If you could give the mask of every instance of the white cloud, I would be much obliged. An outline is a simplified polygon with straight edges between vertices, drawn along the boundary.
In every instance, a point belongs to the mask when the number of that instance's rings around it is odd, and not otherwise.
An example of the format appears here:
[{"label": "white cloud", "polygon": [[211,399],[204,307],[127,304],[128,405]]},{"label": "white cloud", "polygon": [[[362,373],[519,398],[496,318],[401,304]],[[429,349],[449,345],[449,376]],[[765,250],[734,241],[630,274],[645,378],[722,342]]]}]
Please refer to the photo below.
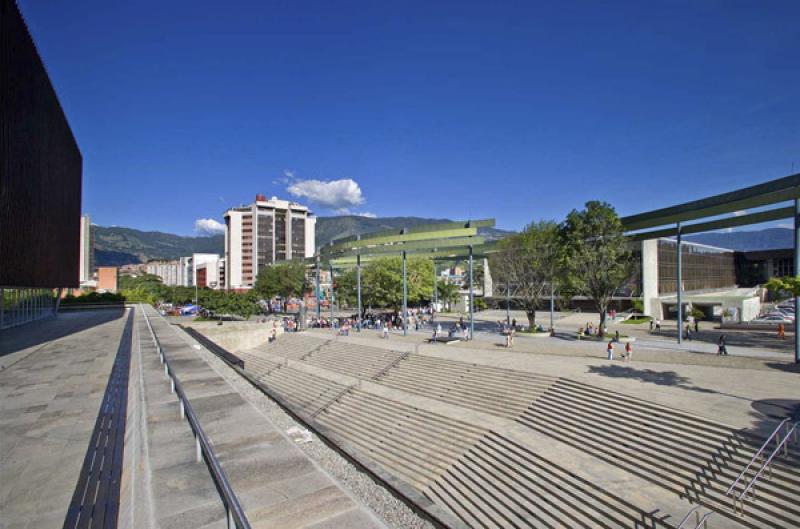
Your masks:
[{"label": "white cloud", "polygon": [[794,227],[792,224],[780,223],[776,225],[778,228],[793,229]]},{"label": "white cloud", "polygon": [[735,217],[739,217],[747,214],[749,212],[746,210],[737,210],[739,211],[734,211],[733,214]]},{"label": "white cloud", "polygon": [[306,199],[323,207],[346,212],[348,208],[361,205],[364,201],[361,189],[357,182],[350,178],[344,179],[325,181],[313,179],[292,181],[286,190],[293,196]]},{"label": "white cloud", "polygon": [[377,214],[370,212],[357,212],[353,214],[355,215],[368,218],[377,218]]},{"label": "white cloud", "polygon": [[225,227],[222,223],[210,218],[204,219],[197,219],[195,222],[195,231],[198,233],[212,235],[224,233]]}]

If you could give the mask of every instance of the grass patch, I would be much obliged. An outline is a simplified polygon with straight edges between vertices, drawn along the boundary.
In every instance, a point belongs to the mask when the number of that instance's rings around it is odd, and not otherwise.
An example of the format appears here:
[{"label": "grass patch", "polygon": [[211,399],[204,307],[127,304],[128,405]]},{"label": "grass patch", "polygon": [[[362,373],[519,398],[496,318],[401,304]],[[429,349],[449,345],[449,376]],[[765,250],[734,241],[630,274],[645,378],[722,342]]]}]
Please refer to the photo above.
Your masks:
[{"label": "grass patch", "polygon": [[646,317],[642,317],[630,318],[619,323],[622,324],[641,324],[651,322],[652,318],[647,316]]}]

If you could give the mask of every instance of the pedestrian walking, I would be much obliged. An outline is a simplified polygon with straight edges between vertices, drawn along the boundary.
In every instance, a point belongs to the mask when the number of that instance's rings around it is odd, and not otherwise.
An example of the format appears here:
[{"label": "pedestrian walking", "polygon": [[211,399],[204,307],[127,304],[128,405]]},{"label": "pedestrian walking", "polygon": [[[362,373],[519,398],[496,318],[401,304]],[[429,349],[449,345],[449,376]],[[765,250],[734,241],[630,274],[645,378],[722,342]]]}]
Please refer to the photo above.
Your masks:
[{"label": "pedestrian walking", "polygon": [[654,324],[654,320],[652,319],[650,319],[649,324],[649,332],[651,333],[653,332]]},{"label": "pedestrian walking", "polygon": [[695,318],[694,322],[694,326],[695,334],[699,333],[699,319],[697,318]]},{"label": "pedestrian walking", "polygon": [[384,323],[382,330],[382,335],[383,339],[388,339],[389,337],[389,328],[387,323]]},{"label": "pedestrian walking", "polygon": [[777,328],[778,336],[779,338],[784,339],[785,339],[785,327],[783,323],[779,323]]},{"label": "pedestrian walking", "polygon": [[661,330],[661,323],[659,319],[656,319],[655,322],[655,328],[657,332],[660,332]]},{"label": "pedestrian walking", "polygon": [[685,338],[689,341],[693,340],[692,339],[691,334],[691,328],[690,324],[687,323],[686,327]]},{"label": "pedestrian walking", "polygon": [[607,356],[608,360],[613,360],[614,350],[614,348],[613,341],[609,341],[607,347]]},{"label": "pedestrian walking", "polygon": [[726,344],[726,337],[723,333],[719,338],[718,345],[718,355],[728,355]]},{"label": "pedestrian walking", "polygon": [[628,341],[625,346],[625,360],[626,362],[630,362],[632,358],[632,345],[630,341]]}]

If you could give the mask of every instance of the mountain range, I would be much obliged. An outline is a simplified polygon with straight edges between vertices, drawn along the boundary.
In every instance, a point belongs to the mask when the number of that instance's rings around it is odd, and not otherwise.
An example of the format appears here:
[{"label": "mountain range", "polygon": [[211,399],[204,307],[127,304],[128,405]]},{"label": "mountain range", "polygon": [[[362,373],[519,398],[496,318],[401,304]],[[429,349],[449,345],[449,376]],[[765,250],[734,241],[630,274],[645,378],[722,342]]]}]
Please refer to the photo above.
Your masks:
[{"label": "mountain range", "polygon": [[[126,264],[142,263],[152,259],[172,259],[197,253],[224,253],[224,235],[195,236],[183,236],[160,232],[144,231],[122,227],[106,227],[94,225],[93,230],[95,253],[95,265],[100,266],[120,266]],[[359,216],[336,216],[334,217],[317,217],[316,232],[316,243],[317,247],[328,243],[332,240],[353,235],[414,226],[424,224],[452,222],[448,219],[431,219],[415,217],[397,217],[375,218]],[[488,240],[496,240],[513,232],[492,228],[479,228],[479,234]]]},{"label": "mountain range", "polygon": [[[224,235],[195,236],[183,236],[167,233],[142,231],[130,228],[93,226],[96,266],[116,266],[145,262],[152,259],[172,259],[197,253],[223,253]],[[398,217],[372,218],[360,216],[338,216],[334,217],[318,217],[316,228],[316,247],[326,244],[332,240],[357,234],[408,227],[424,224],[451,222],[447,219],[434,219],[415,217]],[[793,247],[793,230],[788,228],[769,228],[755,231],[719,232],[706,233],[686,236],[686,240],[739,251],[789,248]],[[499,239],[514,232],[492,228],[479,228],[479,234],[488,240]]]}]

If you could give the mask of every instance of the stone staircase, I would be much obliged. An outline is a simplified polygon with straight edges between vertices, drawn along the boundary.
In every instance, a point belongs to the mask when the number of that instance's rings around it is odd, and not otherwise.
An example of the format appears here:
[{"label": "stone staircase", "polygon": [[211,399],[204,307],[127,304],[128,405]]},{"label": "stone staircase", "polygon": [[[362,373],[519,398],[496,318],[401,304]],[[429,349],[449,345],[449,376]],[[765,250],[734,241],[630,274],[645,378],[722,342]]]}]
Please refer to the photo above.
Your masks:
[{"label": "stone staircase", "polygon": [[349,442],[382,466],[419,490],[423,490],[429,483],[434,481],[480,439],[488,430],[357,389],[353,389],[336,402],[324,409],[317,417],[318,422]]},{"label": "stone staircase", "polygon": [[326,345],[330,344],[333,340],[309,336],[302,333],[281,333],[275,342],[266,343],[254,349],[254,351],[277,355],[294,360],[298,360],[304,356]]},{"label": "stone staircase", "polygon": [[410,355],[376,379],[377,383],[405,391],[506,418],[514,418],[527,409],[531,402],[546,391],[557,378],[493,367],[419,355]]},{"label": "stone staircase", "polygon": [[582,528],[586,529],[647,528],[673,527],[650,513],[645,512],[625,499],[610,494],[600,487],[539,456],[531,450],[500,434],[492,431],[478,442],[426,489],[424,495],[445,506],[471,527],[494,528]]},{"label": "stone staircase", "polygon": [[336,341],[332,342],[306,356],[302,361],[328,370],[363,379],[371,379],[377,376],[393,364],[405,356],[403,353],[384,349]]},{"label": "stone staircase", "polygon": [[[278,360],[248,353],[241,355],[248,372],[294,407],[356,450],[408,484],[471,527],[517,527],[646,528],[673,527],[676,513],[667,521],[655,512],[646,512],[635,505],[636,491],[620,497],[591,482],[603,482],[604,475],[590,481],[568,469],[551,451],[547,459],[537,454],[517,436],[529,429],[662,488],[668,496],[702,504],[722,515],[711,527],[800,528],[800,509],[795,502],[800,485],[800,466],[797,458],[775,462],[772,479],[759,482],[757,500],[747,502],[744,517],[734,513],[727,489],[764,440],[689,413],[572,380],[483,365],[304,336],[284,335],[276,342],[258,350],[312,365],[316,368],[360,378],[402,392],[427,397],[465,410],[463,421],[447,416],[369,391],[343,385],[281,364]],[[483,426],[467,409],[489,414],[518,425],[513,436],[503,428]]]},{"label": "stone staircase", "polygon": [[244,369],[253,380],[276,394],[288,405],[305,415],[311,416],[317,413],[347,390],[348,386],[284,365],[278,362],[248,353],[241,353],[240,357],[244,362]]},{"label": "stone staircase", "polygon": [[757,501],[748,503],[745,518],[734,515],[731,498],[724,493],[760,446],[760,440],[710,420],[611,391],[569,380],[560,379],[530,405],[517,421],[537,431],[588,453],[597,458],[657,484],[673,492],[753,527],[800,527],[800,509],[796,502],[796,492],[800,486],[800,469],[778,461],[774,466],[772,479],[760,481]]}]

